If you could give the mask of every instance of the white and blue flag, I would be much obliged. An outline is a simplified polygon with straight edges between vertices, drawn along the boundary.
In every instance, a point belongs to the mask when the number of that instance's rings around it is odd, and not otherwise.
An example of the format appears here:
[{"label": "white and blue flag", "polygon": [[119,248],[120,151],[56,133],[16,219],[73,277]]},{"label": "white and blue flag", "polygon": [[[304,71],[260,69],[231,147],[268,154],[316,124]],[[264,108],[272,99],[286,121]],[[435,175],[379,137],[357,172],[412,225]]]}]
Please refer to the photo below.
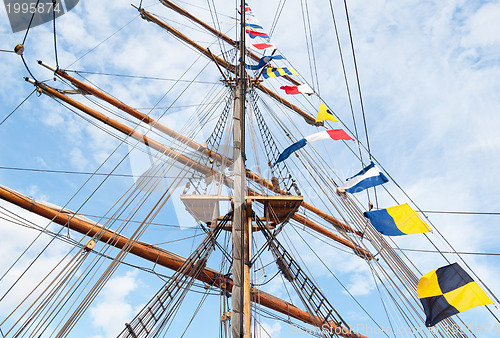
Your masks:
[{"label": "white and blue flag", "polygon": [[345,191],[351,193],[355,193],[360,192],[368,188],[383,184],[389,181],[387,177],[377,168],[372,161],[368,166],[363,169],[358,173],[352,177],[347,179],[343,187]]}]

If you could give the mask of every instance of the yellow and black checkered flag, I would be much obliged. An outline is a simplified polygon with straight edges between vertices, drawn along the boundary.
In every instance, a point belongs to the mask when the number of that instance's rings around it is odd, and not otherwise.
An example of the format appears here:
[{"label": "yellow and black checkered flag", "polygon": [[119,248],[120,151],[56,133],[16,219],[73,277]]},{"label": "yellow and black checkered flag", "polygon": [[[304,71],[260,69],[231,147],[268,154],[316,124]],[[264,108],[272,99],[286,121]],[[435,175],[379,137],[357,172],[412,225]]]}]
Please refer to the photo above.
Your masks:
[{"label": "yellow and black checkered flag", "polygon": [[457,263],[456,263],[436,269],[424,275],[420,280],[417,289],[417,293],[425,310],[426,318],[426,326],[429,327],[433,326],[442,320],[450,316],[480,305],[493,304],[492,301],[480,287]]}]

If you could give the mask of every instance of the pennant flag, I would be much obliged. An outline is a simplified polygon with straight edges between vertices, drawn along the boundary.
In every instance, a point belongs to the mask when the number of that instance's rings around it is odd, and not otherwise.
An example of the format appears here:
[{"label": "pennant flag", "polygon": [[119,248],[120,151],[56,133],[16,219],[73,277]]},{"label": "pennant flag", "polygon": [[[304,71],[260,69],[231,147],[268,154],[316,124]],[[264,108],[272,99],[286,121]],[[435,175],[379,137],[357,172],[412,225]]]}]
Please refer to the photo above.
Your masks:
[{"label": "pennant flag", "polygon": [[418,283],[417,294],[423,306],[426,317],[426,326],[429,327],[433,326],[443,319],[453,315],[481,305],[493,304],[493,302],[480,287],[457,263],[438,268],[422,276]]},{"label": "pennant flag", "polygon": [[344,130],[340,129],[334,129],[332,130],[328,130],[313,134],[304,138],[293,144],[284,150],[279,156],[277,160],[273,165],[273,166],[285,160],[294,152],[304,147],[307,143],[325,139],[341,140],[353,140]]},{"label": "pennant flag", "polygon": [[[252,22],[253,23],[258,24],[258,20],[255,17],[252,10],[251,9],[247,4],[245,7],[245,21],[248,23]],[[239,9],[238,12],[239,13],[241,13]]]},{"label": "pennant flag", "polygon": [[265,56],[260,59],[258,64],[256,65],[245,65],[245,68],[251,70],[258,70],[265,66],[267,64],[272,60],[275,60],[284,59],[282,55],[275,55],[273,56]]},{"label": "pennant flag", "polygon": [[[245,12],[251,12],[252,11],[248,4],[249,3],[245,3]],[[241,9],[241,6],[240,7]]]},{"label": "pennant flag", "polygon": [[360,171],[360,172],[353,176],[347,179],[343,187],[345,191],[351,193],[355,193],[360,192],[368,188],[383,184],[389,181],[387,177],[377,168],[373,162],[372,163]]},{"label": "pennant flag", "polygon": [[430,232],[431,230],[420,217],[420,216],[415,213],[407,203],[385,209],[364,212],[364,216],[370,219],[371,223],[378,231],[387,236],[396,236],[420,233]]},{"label": "pennant flag", "polygon": [[316,122],[322,121],[329,120],[336,122],[338,122],[338,121],[335,117],[328,109],[325,104],[321,103],[320,102],[320,106],[317,117],[315,121]]},{"label": "pennant flag", "polygon": [[286,75],[298,75],[298,74],[293,68],[289,67],[284,67],[282,68],[267,68],[262,74],[264,78],[277,77],[283,76]]},{"label": "pennant flag", "polygon": [[276,46],[274,44],[270,43],[259,43],[257,44],[251,44],[250,47],[258,50],[262,50],[270,48],[272,48],[276,49]]},{"label": "pennant flag", "polygon": [[267,33],[255,31],[253,30],[247,29],[245,30],[249,37],[253,39],[258,37],[267,39],[271,38],[267,35]]},{"label": "pennant flag", "polygon": [[245,29],[258,30],[264,30],[262,26],[258,24],[252,23],[254,24],[247,22],[245,25]]},{"label": "pennant flag", "polygon": [[299,93],[310,95],[314,94],[314,92],[312,88],[311,88],[306,84],[301,84],[303,85],[295,86],[282,86],[279,88],[285,90],[286,94],[290,95],[295,94],[301,94]]}]

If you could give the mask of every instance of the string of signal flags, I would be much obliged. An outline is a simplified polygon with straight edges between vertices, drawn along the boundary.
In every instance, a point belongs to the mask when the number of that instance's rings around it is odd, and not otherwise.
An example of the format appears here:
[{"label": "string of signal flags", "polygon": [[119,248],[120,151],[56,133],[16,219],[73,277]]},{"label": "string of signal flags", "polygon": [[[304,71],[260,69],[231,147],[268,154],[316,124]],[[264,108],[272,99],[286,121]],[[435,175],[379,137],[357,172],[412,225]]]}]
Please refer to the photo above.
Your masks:
[{"label": "string of signal flags", "polygon": [[[416,292],[422,304],[426,317],[425,325],[430,328],[442,320],[453,315],[481,305],[494,304],[490,298],[459,264],[453,263],[428,272],[420,278]],[[431,232],[432,230],[426,223],[408,204],[404,203],[384,209],[365,211],[364,215],[378,232],[386,236],[400,236]],[[273,60],[284,60],[283,56],[276,53],[277,49],[249,6],[245,2],[245,31],[252,41],[249,48],[262,52],[264,56],[259,61],[257,65],[244,65],[247,70],[260,71],[264,79],[298,74],[294,68],[288,67],[275,68],[267,65]],[[358,173],[347,179],[343,186],[338,188],[340,192],[355,194],[370,188],[387,183],[389,180],[372,161]],[[348,141],[353,139],[342,129],[332,129],[313,134],[303,138],[288,147],[281,152],[273,167],[285,160],[293,153],[304,147],[309,143],[327,139]],[[305,83],[297,86],[283,86],[279,87],[288,95],[302,94],[311,95],[315,94],[313,89]],[[320,103],[316,122],[327,121],[339,122],[329,110],[325,104]]]}]

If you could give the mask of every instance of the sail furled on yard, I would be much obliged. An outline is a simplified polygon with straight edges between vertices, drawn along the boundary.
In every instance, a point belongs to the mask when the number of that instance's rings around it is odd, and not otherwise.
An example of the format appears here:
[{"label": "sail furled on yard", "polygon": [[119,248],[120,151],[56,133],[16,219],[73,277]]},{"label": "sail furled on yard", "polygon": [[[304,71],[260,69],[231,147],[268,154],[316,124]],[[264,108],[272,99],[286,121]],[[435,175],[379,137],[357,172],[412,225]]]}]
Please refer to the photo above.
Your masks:
[{"label": "sail furled on yard", "polygon": [[417,289],[417,294],[424,308],[426,316],[426,326],[430,327],[435,325],[440,321],[448,317],[453,315],[481,305],[493,304],[493,302],[473,279],[467,273],[460,265],[455,263],[433,270],[421,277]]},{"label": "sail furled on yard", "polygon": [[308,143],[320,140],[328,139],[339,140],[354,140],[342,129],[333,129],[331,130],[324,131],[317,133],[313,134],[306,137],[293,144],[284,150],[279,156],[277,161],[272,165],[275,165],[282,161],[286,160],[292,153],[304,147]]},{"label": "sail furled on yard", "polygon": [[345,191],[351,193],[355,193],[360,192],[371,187],[374,187],[385,183],[389,181],[387,177],[381,172],[372,161],[369,165],[364,168],[357,174],[347,179],[343,187]]},{"label": "sail furled on yard", "polygon": [[368,211],[364,213],[364,216],[368,218],[373,226],[381,233],[387,236],[397,236],[421,233],[430,232],[431,230],[419,215],[406,203],[401,205],[373,211]]}]

